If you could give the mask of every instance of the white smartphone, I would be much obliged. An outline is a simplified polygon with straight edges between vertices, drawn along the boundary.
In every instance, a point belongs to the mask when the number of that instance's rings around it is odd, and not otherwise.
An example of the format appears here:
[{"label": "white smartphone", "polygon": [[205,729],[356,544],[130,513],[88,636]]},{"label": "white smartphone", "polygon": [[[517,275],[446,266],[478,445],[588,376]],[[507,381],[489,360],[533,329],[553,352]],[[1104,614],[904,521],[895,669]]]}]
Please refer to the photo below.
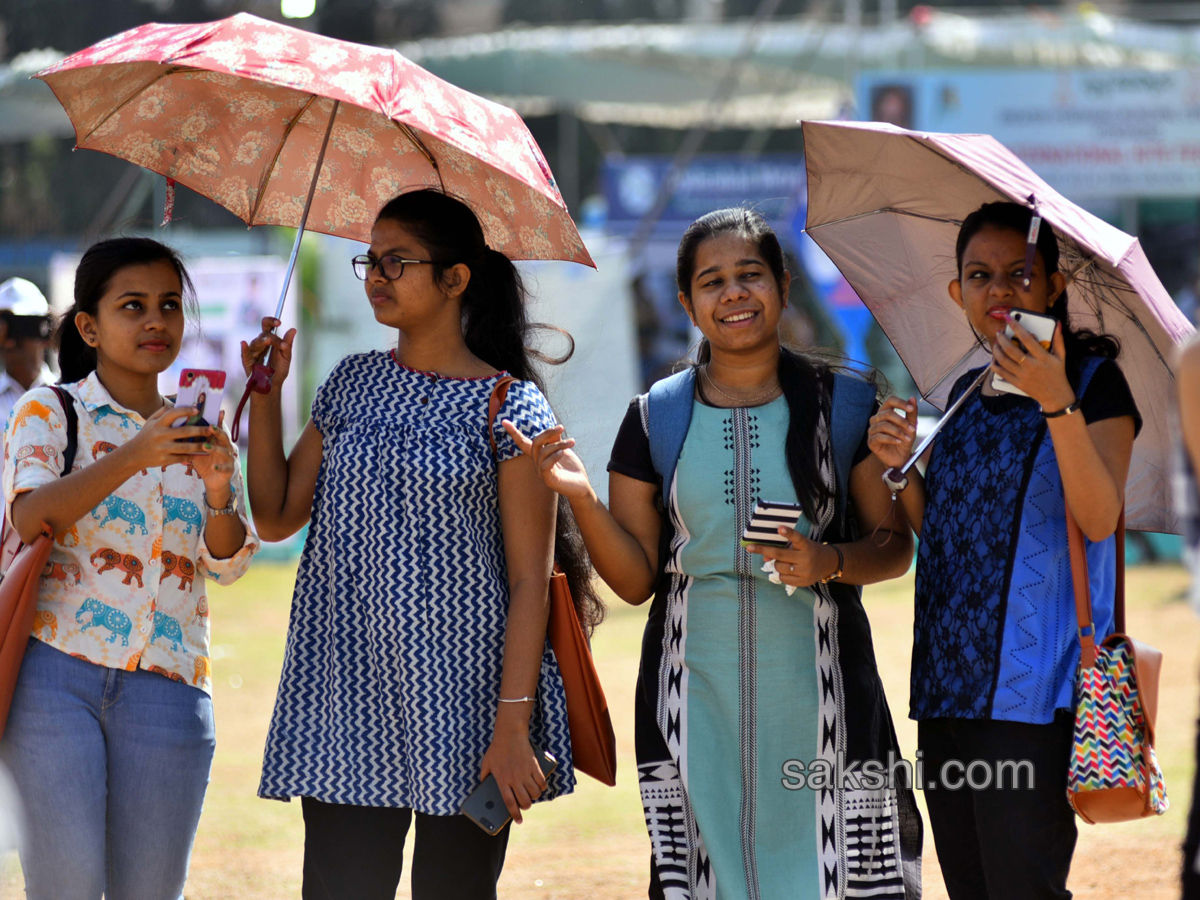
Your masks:
[{"label": "white smartphone", "polygon": [[[1059,323],[1054,317],[1025,310],[1015,309],[1010,312],[1012,318],[1035,337],[1044,349],[1050,350],[1056,328]],[[1025,392],[1005,380],[998,374],[994,374],[992,384],[995,391],[1023,396],[1028,396]],[[1012,340],[1016,340],[1011,324],[1006,328],[1005,335]]]}]

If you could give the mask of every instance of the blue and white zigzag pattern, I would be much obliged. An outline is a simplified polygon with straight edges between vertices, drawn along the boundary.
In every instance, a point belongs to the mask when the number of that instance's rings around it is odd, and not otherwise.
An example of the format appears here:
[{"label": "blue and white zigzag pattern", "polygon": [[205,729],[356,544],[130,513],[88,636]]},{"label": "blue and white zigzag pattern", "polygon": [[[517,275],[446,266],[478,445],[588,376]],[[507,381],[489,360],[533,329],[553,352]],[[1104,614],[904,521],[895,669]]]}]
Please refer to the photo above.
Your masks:
[{"label": "blue and white zigzag pattern", "polygon": [[[477,783],[480,763],[490,742],[499,687],[508,603],[508,588],[499,515],[496,465],[486,433],[487,403],[496,379],[438,379],[398,366],[388,353],[367,353],[345,358],[322,386],[313,405],[313,422],[323,435],[323,456],[308,538],[298,572],[282,676],[266,749],[259,795],[272,798],[303,796],[345,804],[412,808],[432,815],[452,815]],[[565,700],[557,663],[546,644],[530,738],[560,761],[544,800],[572,790],[574,783]],[[554,425],[553,412],[534,384],[514,383],[498,419],[510,418],[528,435]],[[515,443],[497,426],[496,436],[501,460],[517,455]]]}]

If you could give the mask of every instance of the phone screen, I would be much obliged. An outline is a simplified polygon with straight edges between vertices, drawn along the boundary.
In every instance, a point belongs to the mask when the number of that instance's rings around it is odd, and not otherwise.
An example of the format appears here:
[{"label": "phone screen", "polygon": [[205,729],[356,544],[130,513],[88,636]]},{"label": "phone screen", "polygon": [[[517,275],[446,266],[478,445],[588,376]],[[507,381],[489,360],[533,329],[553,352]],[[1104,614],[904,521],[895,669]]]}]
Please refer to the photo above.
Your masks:
[{"label": "phone screen", "polygon": [[178,420],[173,427],[215,425],[219,420],[226,377],[225,371],[213,370],[186,369],[181,373],[179,390],[175,402],[176,407],[195,407],[199,412],[183,420]]}]

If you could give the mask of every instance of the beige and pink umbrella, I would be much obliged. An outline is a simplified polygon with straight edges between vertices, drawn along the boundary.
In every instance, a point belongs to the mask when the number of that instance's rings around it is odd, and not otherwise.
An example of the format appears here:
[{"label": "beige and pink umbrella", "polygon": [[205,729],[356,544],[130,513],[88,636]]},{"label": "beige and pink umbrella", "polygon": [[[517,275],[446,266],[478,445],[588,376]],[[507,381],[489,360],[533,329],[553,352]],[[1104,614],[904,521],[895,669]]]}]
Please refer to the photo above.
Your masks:
[{"label": "beige and pink umbrella", "polygon": [[[564,260],[595,266],[569,214],[546,161],[524,122],[514,111],[449,84],[391,50],[339,41],[243,13],[220,21],[186,25],[147,24],[111,37],[72,55],[35,75],[49,85],[73,122],[77,147],[105,152],[161,174],[219,203],[251,226],[267,224],[299,228],[280,302],[280,312],[304,229],[367,242],[376,213],[390,198],[410,189],[437,188],[466,202],[478,216],[489,246],[513,259]],[[261,366],[252,378],[255,389],[267,390],[270,371]]]},{"label": "beige and pink umbrella", "polygon": [[988,363],[989,355],[946,290],[956,273],[955,244],[961,222],[983,203],[1002,200],[1033,204],[1041,218],[1053,225],[1059,238],[1061,266],[1067,278],[1072,324],[1115,335],[1123,345],[1120,363],[1145,423],[1136,441],[1127,486],[1127,520],[1130,528],[1153,531],[1177,531],[1171,488],[1169,407],[1174,382],[1168,355],[1194,331],[1155,274],[1137,240],[1102,221],[1060,195],[992,136],[913,132],[878,123],[806,122],[803,126],[808,176],[807,232],[831,258],[885,331],[926,399],[942,408],[954,383],[968,369]]}]

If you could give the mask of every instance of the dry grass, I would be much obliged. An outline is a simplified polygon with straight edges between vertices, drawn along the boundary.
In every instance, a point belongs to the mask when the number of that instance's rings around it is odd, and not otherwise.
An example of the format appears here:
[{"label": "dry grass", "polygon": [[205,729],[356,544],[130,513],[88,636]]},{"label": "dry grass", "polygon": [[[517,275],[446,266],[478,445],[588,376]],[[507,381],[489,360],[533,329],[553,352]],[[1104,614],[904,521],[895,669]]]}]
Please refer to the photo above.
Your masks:
[{"label": "dry grass", "polygon": [[[236,586],[212,591],[219,746],[186,894],[190,900],[264,900],[299,897],[302,836],[299,805],[257,800],[255,793],[262,750],[281,662],[293,575],[290,566],[262,564]],[[614,715],[620,756],[619,785],[611,790],[585,777],[576,794],[537,807],[512,837],[500,896],[533,900],[623,900],[645,896],[649,851],[635,779],[632,728],[632,704],[640,636],[646,610],[616,606],[596,639],[595,652]],[[1079,897],[1098,900],[1136,895],[1161,900],[1178,897],[1179,846],[1190,798],[1200,624],[1180,599],[1186,580],[1182,569],[1166,567],[1130,571],[1131,630],[1141,639],[1164,650],[1167,661],[1160,704],[1159,750],[1174,808],[1162,819],[1105,827],[1082,826],[1070,885]],[[866,598],[879,664],[896,717],[902,749],[911,757],[915,747],[915,725],[904,717],[911,643],[911,578],[868,590]],[[926,833],[925,897],[945,898],[932,844]],[[21,897],[19,868],[12,859],[0,870],[0,898]],[[409,897],[406,883],[398,896]]]}]

